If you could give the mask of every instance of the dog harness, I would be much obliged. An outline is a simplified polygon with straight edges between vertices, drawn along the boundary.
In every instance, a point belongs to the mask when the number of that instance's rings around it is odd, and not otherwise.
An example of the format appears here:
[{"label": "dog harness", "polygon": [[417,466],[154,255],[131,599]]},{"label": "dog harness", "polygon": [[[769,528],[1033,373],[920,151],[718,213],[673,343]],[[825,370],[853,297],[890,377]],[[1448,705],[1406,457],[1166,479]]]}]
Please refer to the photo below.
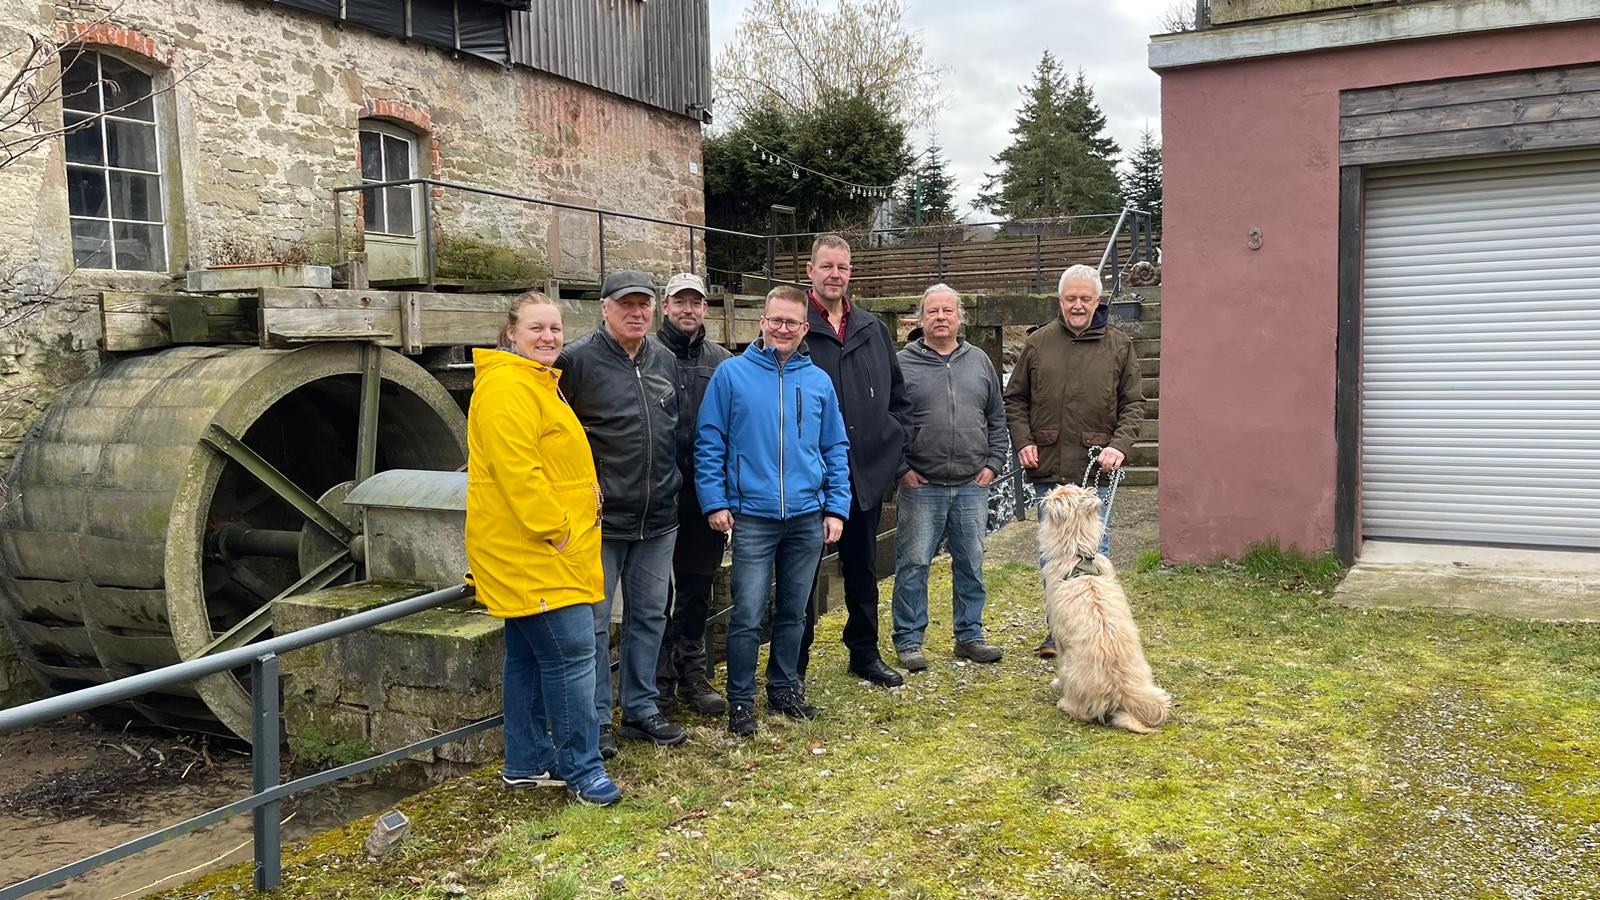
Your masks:
[{"label": "dog harness", "polygon": [[1098,576],[1102,574],[1098,566],[1090,559],[1079,557],[1067,574],[1063,576],[1063,580],[1069,580],[1083,575]]}]

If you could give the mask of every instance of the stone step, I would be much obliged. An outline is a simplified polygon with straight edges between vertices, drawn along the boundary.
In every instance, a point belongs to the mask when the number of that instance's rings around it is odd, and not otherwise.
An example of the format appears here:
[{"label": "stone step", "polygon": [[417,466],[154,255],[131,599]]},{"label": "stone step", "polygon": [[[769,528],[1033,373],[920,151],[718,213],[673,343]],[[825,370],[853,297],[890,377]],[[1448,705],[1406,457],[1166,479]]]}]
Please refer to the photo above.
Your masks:
[{"label": "stone step", "polygon": [[1137,337],[1143,339],[1159,339],[1160,335],[1161,325],[1159,319],[1153,320],[1144,320],[1142,319],[1137,322]]},{"label": "stone step", "polygon": [[1140,358],[1139,361],[1141,375],[1145,378],[1159,377],[1160,367],[1160,357]]},{"label": "stone step", "polygon": [[1159,439],[1159,424],[1158,420],[1151,418],[1147,414],[1146,418],[1142,420],[1138,437],[1139,440],[1156,441]]},{"label": "stone step", "polygon": [[1136,356],[1141,359],[1152,358],[1160,358],[1160,338],[1146,338],[1142,337],[1133,341]]},{"label": "stone step", "polygon": [[1159,377],[1144,376],[1142,380],[1143,394],[1147,400],[1159,397]]},{"label": "stone step", "polygon": [[1153,440],[1149,441],[1140,440],[1135,442],[1128,460],[1129,464],[1136,467],[1149,467],[1153,468],[1159,465],[1158,442]]},{"label": "stone step", "polygon": [[1159,400],[1146,392],[1146,400],[1144,406],[1144,418],[1148,421],[1153,421],[1158,419],[1159,411]]},{"label": "stone step", "polygon": [[1144,323],[1159,322],[1161,318],[1161,303],[1159,300],[1153,301],[1146,301],[1140,305],[1140,321]]},{"label": "stone step", "polygon": [[1153,467],[1130,466],[1125,468],[1126,474],[1122,483],[1125,486],[1155,486],[1158,482],[1158,470]]}]

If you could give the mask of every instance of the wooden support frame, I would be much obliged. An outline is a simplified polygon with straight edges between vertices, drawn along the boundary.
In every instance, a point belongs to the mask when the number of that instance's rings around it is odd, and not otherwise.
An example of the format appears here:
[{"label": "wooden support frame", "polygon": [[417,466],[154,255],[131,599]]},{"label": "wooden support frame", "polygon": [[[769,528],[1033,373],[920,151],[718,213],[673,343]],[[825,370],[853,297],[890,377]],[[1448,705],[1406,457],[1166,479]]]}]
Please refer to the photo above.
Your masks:
[{"label": "wooden support frame", "polygon": [[1364,170],[1359,165],[1341,167],[1339,187],[1338,301],[1337,311],[1335,424],[1336,456],[1336,479],[1334,541],[1336,555],[1346,566],[1353,563],[1358,547],[1361,432],[1362,284],[1364,217]]}]

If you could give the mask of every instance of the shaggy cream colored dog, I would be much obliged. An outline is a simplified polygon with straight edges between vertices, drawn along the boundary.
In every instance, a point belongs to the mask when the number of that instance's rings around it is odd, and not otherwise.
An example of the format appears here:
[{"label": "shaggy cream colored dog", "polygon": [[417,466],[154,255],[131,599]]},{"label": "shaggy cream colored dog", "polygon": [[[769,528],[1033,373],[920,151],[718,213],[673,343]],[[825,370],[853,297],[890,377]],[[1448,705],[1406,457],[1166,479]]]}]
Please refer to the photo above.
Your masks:
[{"label": "shaggy cream colored dog", "polygon": [[1041,500],[1039,538],[1044,577],[1047,620],[1058,649],[1058,675],[1051,685],[1063,694],[1056,706],[1064,713],[1087,722],[1100,722],[1138,733],[1148,733],[1168,719],[1171,697],[1154,683],[1127,600],[1109,560],[1098,552],[1104,528],[1101,519],[1102,502],[1094,491],[1067,484],[1051,491]]}]

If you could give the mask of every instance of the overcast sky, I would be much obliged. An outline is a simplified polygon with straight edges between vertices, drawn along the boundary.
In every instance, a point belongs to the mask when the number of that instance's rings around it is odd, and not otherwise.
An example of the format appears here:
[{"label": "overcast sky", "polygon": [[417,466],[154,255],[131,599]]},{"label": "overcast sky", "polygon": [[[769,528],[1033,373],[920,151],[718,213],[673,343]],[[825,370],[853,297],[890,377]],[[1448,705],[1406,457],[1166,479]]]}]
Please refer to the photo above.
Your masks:
[{"label": "overcast sky", "polygon": [[[910,25],[921,33],[929,59],[948,70],[941,87],[947,102],[933,123],[959,186],[957,196],[966,212],[987,171],[993,170],[992,157],[1006,146],[1021,98],[1018,89],[1027,83],[1044,50],[1048,47],[1068,70],[1084,69],[1107,118],[1109,131],[1127,153],[1136,146],[1140,132],[1147,126],[1159,134],[1159,80],[1146,66],[1148,36],[1159,31],[1161,15],[1175,0],[907,0]],[[749,0],[710,0],[713,58],[731,38]],[[919,153],[927,138],[925,129],[913,137]]]}]

